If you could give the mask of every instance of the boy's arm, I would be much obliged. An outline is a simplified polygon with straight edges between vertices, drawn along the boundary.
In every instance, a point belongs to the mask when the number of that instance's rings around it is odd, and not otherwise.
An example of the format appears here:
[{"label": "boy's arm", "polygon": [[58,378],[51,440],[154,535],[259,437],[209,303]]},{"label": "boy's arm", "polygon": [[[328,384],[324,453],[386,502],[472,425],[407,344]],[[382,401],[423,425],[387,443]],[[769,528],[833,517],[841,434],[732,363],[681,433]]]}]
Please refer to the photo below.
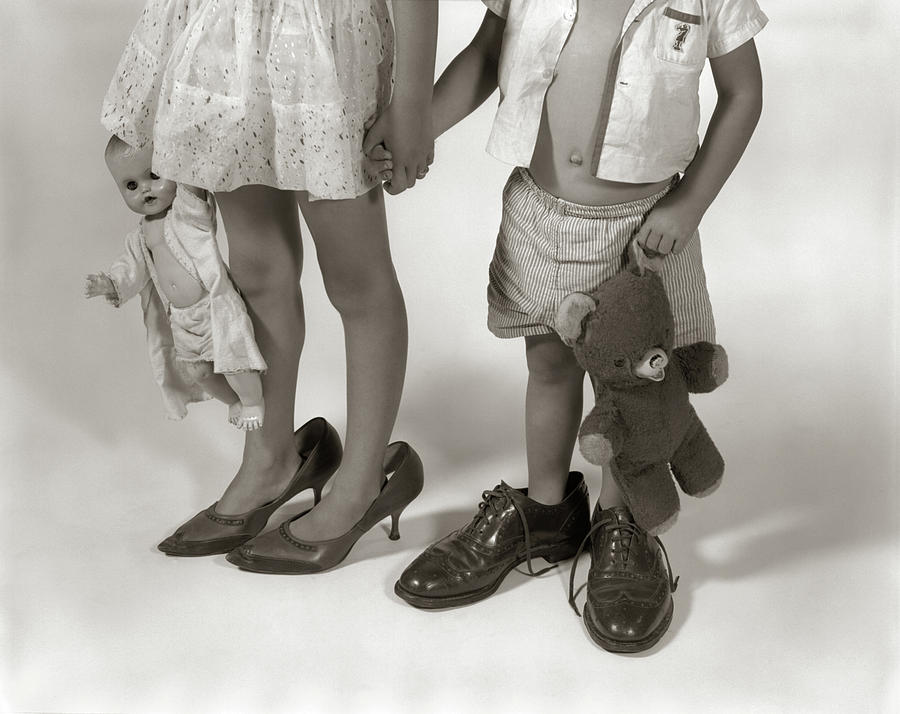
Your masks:
[{"label": "boy's arm", "polygon": [[498,85],[498,67],[506,20],[487,9],[482,23],[469,45],[458,54],[442,74],[435,86],[432,109],[434,137],[439,136],[475,110],[495,91]]},{"label": "boy's arm", "polygon": [[364,139],[363,150],[367,154],[378,144],[383,143],[393,159],[393,174],[388,193],[396,194],[414,185],[418,174],[426,170],[433,152],[433,138],[430,133],[438,14],[437,0],[405,0],[393,4],[393,17],[397,46],[394,89],[390,104],[376,120]]},{"label": "boy's arm", "polygon": [[762,108],[762,79],[755,43],[751,40],[727,54],[709,60],[718,94],[718,100],[704,139],[678,187],[660,201],[648,215],[636,237],[638,243],[648,249],[664,254],[681,252],[697,228],[703,215],[717,195],[739,161],[757,124]]}]

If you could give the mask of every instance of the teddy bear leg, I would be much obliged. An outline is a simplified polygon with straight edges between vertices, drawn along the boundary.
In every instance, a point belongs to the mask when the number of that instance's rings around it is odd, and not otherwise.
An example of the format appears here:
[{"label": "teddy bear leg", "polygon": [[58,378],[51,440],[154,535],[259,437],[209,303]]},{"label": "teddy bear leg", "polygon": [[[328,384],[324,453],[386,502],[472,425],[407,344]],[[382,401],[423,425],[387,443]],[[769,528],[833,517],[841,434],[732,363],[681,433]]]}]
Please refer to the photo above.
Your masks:
[{"label": "teddy bear leg", "polygon": [[638,525],[652,535],[656,535],[668,529],[675,521],[680,508],[680,501],[668,467],[664,462],[638,468],[625,470],[614,460],[611,464],[611,471],[623,495],[626,504]]},{"label": "teddy bear leg", "polygon": [[707,342],[698,342],[673,349],[673,353],[681,368],[689,393],[709,393],[725,382],[728,377],[728,358],[725,349],[720,345]]},{"label": "teddy bear leg", "polygon": [[717,489],[720,484],[724,471],[724,462],[720,453],[699,418],[694,414],[684,439],[670,460],[671,469],[681,489],[690,496],[700,497],[708,495]]}]

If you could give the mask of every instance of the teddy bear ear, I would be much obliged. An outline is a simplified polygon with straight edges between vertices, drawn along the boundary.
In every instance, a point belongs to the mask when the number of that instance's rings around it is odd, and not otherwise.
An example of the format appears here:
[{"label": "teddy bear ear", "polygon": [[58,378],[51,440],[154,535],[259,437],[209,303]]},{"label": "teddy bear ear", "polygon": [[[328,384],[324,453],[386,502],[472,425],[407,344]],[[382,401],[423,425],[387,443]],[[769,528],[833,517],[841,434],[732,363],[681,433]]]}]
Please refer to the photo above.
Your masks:
[{"label": "teddy bear ear", "polygon": [[664,259],[664,256],[655,253],[652,257],[647,255],[643,247],[633,240],[628,247],[628,269],[641,277],[647,271],[658,273],[661,271]]},{"label": "teddy bear ear", "polygon": [[557,312],[554,327],[564,343],[570,347],[574,345],[582,333],[582,324],[584,317],[596,309],[596,304],[590,296],[583,293],[576,292],[568,295],[560,304]]}]

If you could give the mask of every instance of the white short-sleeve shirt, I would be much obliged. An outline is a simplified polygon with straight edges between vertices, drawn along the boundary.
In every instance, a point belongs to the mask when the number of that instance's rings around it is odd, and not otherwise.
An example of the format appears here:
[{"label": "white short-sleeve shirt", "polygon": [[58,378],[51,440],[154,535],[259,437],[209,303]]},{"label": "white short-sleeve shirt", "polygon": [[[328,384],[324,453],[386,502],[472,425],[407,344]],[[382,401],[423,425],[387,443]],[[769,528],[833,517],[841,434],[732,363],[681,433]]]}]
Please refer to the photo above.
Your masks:
[{"label": "white short-sleeve shirt", "polygon": [[[599,179],[633,183],[661,181],[687,168],[699,145],[699,79],[707,57],[713,58],[729,53],[755,36],[769,21],[755,0],[635,0],[625,18],[607,77],[598,77],[595,81],[605,81],[605,93],[599,109],[599,128],[590,168]],[[491,11],[506,20],[498,79],[501,96],[487,148],[488,153],[504,162],[528,167],[533,153],[546,94],[558,60],[577,15],[579,0],[482,0]]]}]

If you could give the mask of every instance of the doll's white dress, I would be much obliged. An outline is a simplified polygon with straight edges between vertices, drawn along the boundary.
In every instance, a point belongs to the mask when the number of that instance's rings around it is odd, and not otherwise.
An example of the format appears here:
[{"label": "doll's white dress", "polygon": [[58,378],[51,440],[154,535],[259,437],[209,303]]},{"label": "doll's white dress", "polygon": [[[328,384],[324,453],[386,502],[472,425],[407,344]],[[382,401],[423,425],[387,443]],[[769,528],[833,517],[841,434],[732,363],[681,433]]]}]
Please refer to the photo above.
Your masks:
[{"label": "doll's white dress", "polygon": [[[160,78],[158,66],[149,61],[121,61],[104,105],[103,124],[114,133],[134,129],[135,140],[120,134],[128,143],[153,141],[153,170],[163,177],[215,191],[226,191],[250,184],[262,184],[282,189],[308,191],[311,198],[347,199],[363,194],[379,182],[366,171],[362,149],[365,122],[385,107],[390,98],[394,45],[388,0],[203,0],[185,3],[187,20],[183,29],[170,43],[168,25],[152,25],[168,37],[148,42],[140,22],[126,49],[126,56],[146,56],[133,48],[137,44],[171,48],[167,52],[149,52],[165,67]],[[136,116],[140,121],[124,122],[122,116]],[[149,0],[158,10],[165,3]]]},{"label": "doll's white dress", "polygon": [[[256,343],[253,328],[243,300],[233,284],[217,246],[215,235],[215,209],[212,199],[204,200],[179,185],[171,208],[163,220],[163,236],[167,246],[178,261],[208,292],[199,302],[208,305],[208,316],[203,317],[211,335],[209,357],[215,373],[265,372],[267,365]],[[105,273],[112,281],[117,292],[116,307],[140,293],[150,361],[155,380],[161,389],[167,417],[177,419],[184,417],[189,403],[209,398],[200,387],[186,378],[176,357],[177,347],[170,322],[170,306],[159,284],[151,253],[146,246],[143,218],[138,227],[127,236],[125,250]]]}]

